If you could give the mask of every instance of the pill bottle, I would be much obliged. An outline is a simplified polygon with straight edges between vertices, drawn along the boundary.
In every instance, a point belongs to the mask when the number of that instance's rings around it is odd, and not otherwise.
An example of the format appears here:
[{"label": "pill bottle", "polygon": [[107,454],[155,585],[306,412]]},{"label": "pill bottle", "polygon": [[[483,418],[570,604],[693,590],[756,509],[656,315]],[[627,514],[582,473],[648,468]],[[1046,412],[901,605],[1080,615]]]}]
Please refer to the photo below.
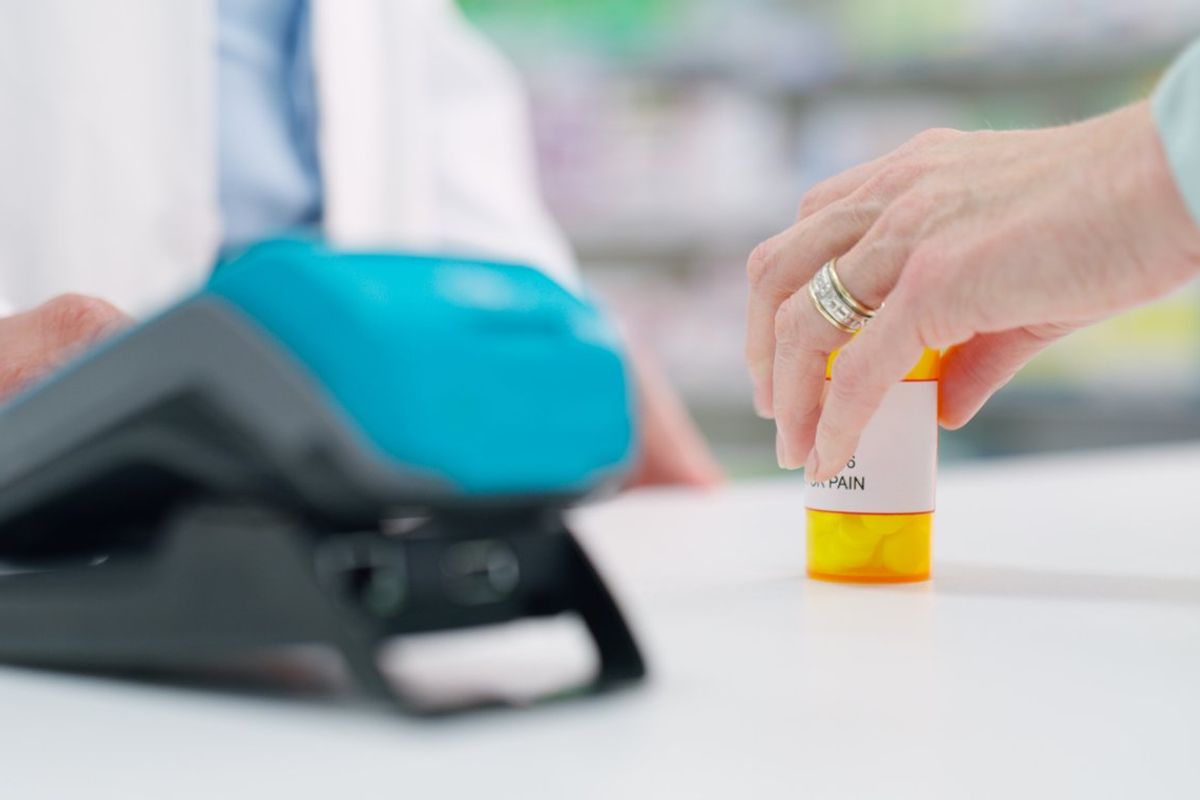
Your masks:
[{"label": "pill bottle", "polygon": [[[901,383],[891,388],[864,431],[851,461],[837,476],[820,483],[806,482],[805,495],[807,523],[808,573],[812,578],[848,582],[879,583],[920,581],[929,578],[937,451],[937,403],[940,360],[938,351],[928,350]],[[830,357],[825,378],[828,383],[837,352]]]}]

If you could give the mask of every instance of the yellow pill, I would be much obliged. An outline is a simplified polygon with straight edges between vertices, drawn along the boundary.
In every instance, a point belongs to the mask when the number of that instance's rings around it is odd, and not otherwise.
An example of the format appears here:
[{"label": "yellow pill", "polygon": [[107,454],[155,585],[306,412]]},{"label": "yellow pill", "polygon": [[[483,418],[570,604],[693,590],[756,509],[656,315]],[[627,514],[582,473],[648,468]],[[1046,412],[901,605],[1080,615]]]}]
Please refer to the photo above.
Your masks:
[{"label": "yellow pill", "polygon": [[910,518],[906,515],[896,514],[865,514],[858,517],[867,529],[875,532],[882,536],[893,534],[903,528]]},{"label": "yellow pill", "polygon": [[840,520],[838,526],[838,535],[840,540],[850,547],[858,548],[865,547],[873,548],[879,544],[882,534],[866,525],[866,518],[862,515],[844,515]]},{"label": "yellow pill", "polygon": [[[815,537],[810,543],[810,562],[819,569],[826,570],[837,570],[846,560],[844,550],[831,535]],[[850,560],[854,561],[855,555],[851,554]]]},{"label": "yellow pill", "polygon": [[822,545],[818,548],[825,570],[836,571],[860,567],[870,562],[878,547],[880,536],[869,531],[858,520],[856,515],[839,520],[829,531],[817,536]]},{"label": "yellow pill", "polygon": [[884,568],[899,575],[918,575],[927,572],[929,568],[928,527],[919,520],[885,539],[881,548]]},{"label": "yellow pill", "polygon": [[870,562],[874,554],[874,548],[864,549],[852,549],[841,547],[829,548],[824,558],[821,570],[836,573],[851,569],[860,568]]},{"label": "yellow pill", "polygon": [[828,541],[828,537],[811,537],[809,543],[808,561],[811,568],[822,571],[830,569],[829,565],[833,557],[833,551]]}]

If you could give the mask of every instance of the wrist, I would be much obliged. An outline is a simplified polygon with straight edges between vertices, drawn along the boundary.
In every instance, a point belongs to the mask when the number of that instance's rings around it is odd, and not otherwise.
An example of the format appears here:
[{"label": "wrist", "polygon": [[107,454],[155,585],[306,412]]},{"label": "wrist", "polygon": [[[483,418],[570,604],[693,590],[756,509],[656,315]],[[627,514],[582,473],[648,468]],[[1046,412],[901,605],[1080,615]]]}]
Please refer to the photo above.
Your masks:
[{"label": "wrist", "polygon": [[1116,139],[1114,152],[1109,153],[1113,167],[1119,174],[1116,183],[1118,212],[1124,217],[1124,233],[1134,245],[1134,255],[1147,271],[1160,277],[1171,287],[1200,274],[1200,226],[1191,214],[1161,139],[1149,102],[1140,102],[1109,116],[1122,133]]}]

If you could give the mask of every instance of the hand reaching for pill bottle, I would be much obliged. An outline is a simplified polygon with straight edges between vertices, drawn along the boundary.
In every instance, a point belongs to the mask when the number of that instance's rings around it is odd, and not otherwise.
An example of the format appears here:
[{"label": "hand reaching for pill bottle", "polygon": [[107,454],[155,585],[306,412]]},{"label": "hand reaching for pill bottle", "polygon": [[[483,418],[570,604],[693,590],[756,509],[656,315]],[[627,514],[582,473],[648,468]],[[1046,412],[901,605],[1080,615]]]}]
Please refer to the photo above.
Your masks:
[{"label": "hand reaching for pill bottle", "polygon": [[[747,264],[750,292],[746,353],[759,414],[777,420],[779,464],[787,468],[805,467],[808,481],[824,481],[837,474],[853,455],[860,435],[888,390],[905,376],[926,349],[943,350],[939,410],[941,424],[952,429],[965,424],[992,394],[1043,348],[1074,329],[1166,294],[1200,272],[1200,233],[1171,174],[1148,102],[1080,123],[1041,130],[1000,132],[927,131],[894,152],[826,180],[805,194],[795,224],[756,247]],[[824,318],[806,285],[826,262],[836,258],[836,274],[847,294],[878,313],[854,336]],[[841,349],[827,386],[824,375],[830,352]]]}]

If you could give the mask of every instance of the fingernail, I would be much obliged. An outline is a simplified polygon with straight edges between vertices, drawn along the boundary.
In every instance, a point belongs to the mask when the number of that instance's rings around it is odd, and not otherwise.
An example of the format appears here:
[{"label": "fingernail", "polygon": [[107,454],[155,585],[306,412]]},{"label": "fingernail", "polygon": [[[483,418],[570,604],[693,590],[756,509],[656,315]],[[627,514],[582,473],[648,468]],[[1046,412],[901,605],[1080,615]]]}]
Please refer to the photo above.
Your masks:
[{"label": "fingernail", "polygon": [[786,448],[781,433],[777,431],[776,438],[776,450],[778,466],[782,469],[788,469],[786,453]]},{"label": "fingernail", "polygon": [[764,385],[762,381],[757,381],[754,383],[753,396],[753,401],[756,414],[761,418],[766,419],[773,419],[773,409],[771,405],[770,399],[767,395]]},{"label": "fingernail", "polygon": [[819,465],[819,457],[815,446],[810,452],[806,460],[804,469],[806,478],[811,481],[815,482]]}]

